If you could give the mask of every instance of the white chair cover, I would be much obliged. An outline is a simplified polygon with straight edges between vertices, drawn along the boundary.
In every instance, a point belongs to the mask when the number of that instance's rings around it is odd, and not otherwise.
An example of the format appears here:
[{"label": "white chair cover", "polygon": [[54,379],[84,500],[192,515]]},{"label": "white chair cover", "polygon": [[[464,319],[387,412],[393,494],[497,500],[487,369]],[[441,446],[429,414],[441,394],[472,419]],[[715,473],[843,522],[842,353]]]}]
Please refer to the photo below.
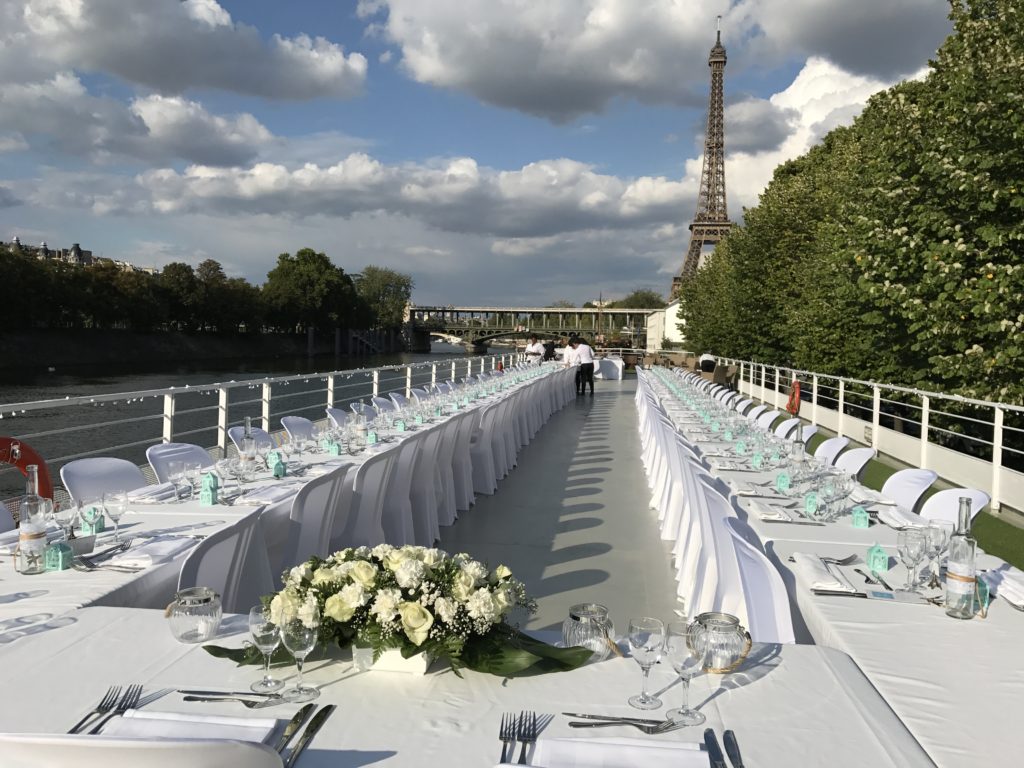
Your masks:
[{"label": "white chair cover", "polygon": [[391,399],[387,397],[373,396],[371,399],[373,405],[379,412],[396,411],[396,404]]},{"label": "white chair cover", "polygon": [[453,458],[453,478],[455,486],[456,506],[457,511],[467,511],[474,503],[475,499],[473,487],[473,465],[471,453],[472,437],[479,419],[479,410],[475,409],[458,417],[459,425]]},{"label": "white chair cover", "polygon": [[842,453],[836,458],[834,463],[835,467],[851,474],[854,478],[859,479],[860,474],[866,465],[877,453],[876,449],[868,447],[847,450]]},{"label": "white chair cover", "polygon": [[746,412],[745,415],[748,419],[754,420],[756,421],[760,415],[767,411],[768,406],[763,404],[755,406]]},{"label": "white chair cover", "polygon": [[[251,427],[251,435],[256,441],[258,447],[272,449],[275,445],[273,437],[266,431],[261,428],[255,427]],[[243,426],[235,426],[228,429],[228,436],[232,441],[238,451],[241,451],[245,431]]]},{"label": "white chair cover", "polygon": [[369,456],[356,470],[354,475],[352,511],[344,529],[338,533],[338,526],[335,526],[336,538],[332,545],[333,550],[347,547],[368,546],[372,547],[385,542],[385,536],[382,523],[385,496],[397,454],[397,451],[384,451]]},{"label": "white chair cover", "polygon": [[274,582],[271,574],[265,541],[259,524],[260,512],[255,511],[203,539],[183,562],[179,576],[178,589],[201,586],[210,587],[220,594],[224,613],[247,613],[252,606],[260,604],[260,597],[274,591]]},{"label": "white chair cover", "polygon": [[129,461],[117,458],[101,457],[79,459],[68,463],[61,468],[60,473],[63,484],[74,502],[86,502],[100,497],[105,493],[117,490],[133,490],[148,484],[140,468]]},{"label": "white chair cover", "polygon": [[801,439],[806,445],[812,436],[818,432],[819,428],[817,425],[806,425],[802,428]]},{"label": "white chair cover", "polygon": [[[799,418],[794,417],[783,421],[774,429],[776,435],[785,439],[790,437],[792,432],[797,429],[801,421]],[[805,442],[807,441],[801,434],[801,439]]]},{"label": "white chair cover", "polygon": [[281,424],[288,435],[290,443],[298,439],[307,440],[311,439],[313,434],[314,426],[313,422],[306,418],[298,416],[285,416],[281,418]]},{"label": "white chair cover", "polygon": [[766,430],[770,429],[772,425],[781,414],[781,412],[777,410],[773,410],[769,411],[765,411],[755,418],[758,426]]},{"label": "white chair cover", "polygon": [[833,464],[839,454],[849,443],[849,438],[845,437],[834,437],[825,440],[817,447],[814,453],[814,457],[819,460],[827,466]]},{"label": "white chair cover", "polygon": [[747,615],[747,628],[755,642],[768,643],[795,643],[795,638],[792,623],[788,593],[779,573],[761,550],[750,543],[752,538],[756,541],[758,536],[747,523],[735,517],[726,517],[725,523],[733,544],[739,568]]},{"label": "white chair cover", "polygon": [[966,496],[971,499],[971,520],[991,501],[988,493],[977,489],[959,488],[940,490],[925,500],[920,511],[921,517],[933,520],[951,521],[954,525],[958,523],[959,505],[959,497]]},{"label": "white chair cover", "polygon": [[387,485],[383,507],[382,524],[386,543],[396,546],[416,543],[411,500],[412,484],[415,474],[415,463],[423,442],[424,432],[417,432],[405,438],[397,449],[397,456],[390,481]]},{"label": "white chair cover", "polygon": [[197,463],[204,468],[212,466],[214,462],[207,451],[203,448],[195,444],[167,442],[151,446],[146,451],[147,459],[159,483],[166,483],[169,478],[169,464],[173,461],[181,461],[189,463]]},{"label": "white chair cover", "polygon": [[922,495],[934,482],[938,476],[935,471],[924,469],[904,469],[896,472],[887,479],[880,490],[882,495],[896,502],[900,507],[913,512]]},{"label": "white chair cover", "polygon": [[347,421],[348,417],[344,410],[331,407],[327,407],[325,410],[329,421],[333,427],[339,429],[344,427]]},{"label": "white chair cover", "polygon": [[364,417],[369,420],[375,419],[377,416],[375,409],[370,405],[360,402],[350,403],[350,408],[355,415]]},{"label": "white chair cover", "polygon": [[106,737],[98,735],[0,734],[0,752],[4,768],[136,768],[140,766],[151,768],[282,768],[282,760],[275,750],[265,745],[246,742],[223,740],[150,740]]},{"label": "white chair cover", "polygon": [[399,393],[391,393],[390,397],[396,409],[401,410],[407,406],[409,402],[407,398],[403,395]]},{"label": "white chair cover", "polygon": [[345,481],[352,468],[352,464],[345,464],[304,484],[292,501],[289,522],[288,545],[282,562],[283,568],[290,568],[303,562],[313,555],[324,557],[330,554],[329,547],[336,520],[341,516],[347,520],[352,500],[352,486]]},{"label": "white chair cover", "polygon": [[440,538],[438,512],[443,496],[443,490],[437,468],[438,446],[443,436],[441,425],[434,425],[424,430],[421,447],[416,456],[411,495],[413,525],[416,544],[429,547]]},{"label": "white chair cover", "polygon": [[430,397],[430,396],[426,389],[414,388],[410,390],[411,396],[415,399],[417,403],[421,403]]}]

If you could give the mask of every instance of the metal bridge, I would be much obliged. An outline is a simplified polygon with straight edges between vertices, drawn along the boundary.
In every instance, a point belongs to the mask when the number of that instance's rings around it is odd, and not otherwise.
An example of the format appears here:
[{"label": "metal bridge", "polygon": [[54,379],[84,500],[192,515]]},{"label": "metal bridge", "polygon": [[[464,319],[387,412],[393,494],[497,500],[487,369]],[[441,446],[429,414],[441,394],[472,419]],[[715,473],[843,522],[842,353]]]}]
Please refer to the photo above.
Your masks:
[{"label": "metal bridge", "polygon": [[557,307],[430,306],[409,306],[409,319],[415,337],[444,334],[476,349],[486,348],[487,342],[500,338],[525,337],[533,333],[543,338],[578,335],[602,341],[628,340],[631,346],[639,346],[646,334],[648,314],[655,309],[562,308]]}]

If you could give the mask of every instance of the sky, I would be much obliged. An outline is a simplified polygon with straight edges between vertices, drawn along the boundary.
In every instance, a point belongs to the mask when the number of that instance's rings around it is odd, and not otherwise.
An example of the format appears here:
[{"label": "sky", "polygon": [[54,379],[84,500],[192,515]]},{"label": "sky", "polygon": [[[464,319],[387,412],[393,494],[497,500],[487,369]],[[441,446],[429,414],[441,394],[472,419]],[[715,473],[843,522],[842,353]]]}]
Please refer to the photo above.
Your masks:
[{"label": "sky", "polygon": [[700,179],[709,82],[708,58],[719,14],[728,58],[725,74],[726,185],[731,219],[755,204],[777,164],[805,152],[831,128],[852,122],[872,93],[920,75],[950,30],[945,0],[304,0],[0,0],[0,240],[61,247],[77,242],[96,254],[149,267],[216,258],[227,272],[261,284],[281,253],[312,247],[352,274],[373,263],[411,274],[416,304],[530,306],[620,297],[639,287],[666,294],[685,254]]}]

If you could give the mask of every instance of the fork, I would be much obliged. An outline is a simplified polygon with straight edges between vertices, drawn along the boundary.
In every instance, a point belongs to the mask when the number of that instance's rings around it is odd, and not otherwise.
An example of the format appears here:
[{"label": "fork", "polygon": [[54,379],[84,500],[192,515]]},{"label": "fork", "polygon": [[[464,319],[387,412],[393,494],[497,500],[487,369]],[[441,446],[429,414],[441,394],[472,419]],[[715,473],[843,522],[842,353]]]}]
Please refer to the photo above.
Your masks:
[{"label": "fork", "polygon": [[650,725],[622,720],[623,721],[581,722],[570,722],[569,726],[575,728],[589,728],[628,725],[638,729],[647,734],[658,734],[673,730],[678,727],[682,727],[683,724],[671,720],[667,720],[656,725]]},{"label": "fork", "polygon": [[246,707],[250,709],[260,709],[280,703],[278,699],[272,698],[257,700],[252,700],[233,697],[215,697],[193,696],[184,696],[183,700],[187,702],[214,702],[235,701],[241,703]]},{"label": "fork", "polygon": [[113,707],[121,693],[121,686],[111,686],[94,709],[88,713],[67,732],[70,734],[76,734],[80,728],[93,717],[97,715],[101,715],[109,711]]},{"label": "fork", "polygon": [[513,743],[516,735],[516,717],[512,714],[503,714],[499,731],[499,738],[502,742],[501,762],[505,763],[509,757],[509,749],[511,745],[514,751]]},{"label": "fork", "polygon": [[141,696],[142,688],[142,684],[133,684],[127,688],[114,709],[99,719],[97,723],[89,732],[90,735],[97,734],[109,720],[116,716],[122,715],[130,709],[136,707]]},{"label": "fork", "polygon": [[535,712],[521,712],[517,727],[517,738],[522,744],[519,760],[518,764],[524,765],[527,764],[526,754],[528,746],[536,742],[537,738],[537,717]]}]

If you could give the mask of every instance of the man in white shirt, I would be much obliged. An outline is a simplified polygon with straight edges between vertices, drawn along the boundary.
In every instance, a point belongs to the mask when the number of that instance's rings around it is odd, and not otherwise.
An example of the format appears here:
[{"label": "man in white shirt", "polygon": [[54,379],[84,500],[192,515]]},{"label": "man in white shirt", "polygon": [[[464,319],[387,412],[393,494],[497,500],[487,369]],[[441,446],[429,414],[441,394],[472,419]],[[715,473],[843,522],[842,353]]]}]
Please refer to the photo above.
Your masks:
[{"label": "man in white shirt", "polygon": [[590,390],[590,395],[594,396],[594,356],[592,348],[579,338],[575,338],[570,341],[574,351],[573,355],[579,366],[577,376],[577,396],[584,395],[588,383]]},{"label": "man in white shirt", "polygon": [[525,352],[528,362],[534,365],[540,365],[545,351],[543,346],[539,341],[537,335],[534,334],[529,337],[529,342],[525,348]]}]

